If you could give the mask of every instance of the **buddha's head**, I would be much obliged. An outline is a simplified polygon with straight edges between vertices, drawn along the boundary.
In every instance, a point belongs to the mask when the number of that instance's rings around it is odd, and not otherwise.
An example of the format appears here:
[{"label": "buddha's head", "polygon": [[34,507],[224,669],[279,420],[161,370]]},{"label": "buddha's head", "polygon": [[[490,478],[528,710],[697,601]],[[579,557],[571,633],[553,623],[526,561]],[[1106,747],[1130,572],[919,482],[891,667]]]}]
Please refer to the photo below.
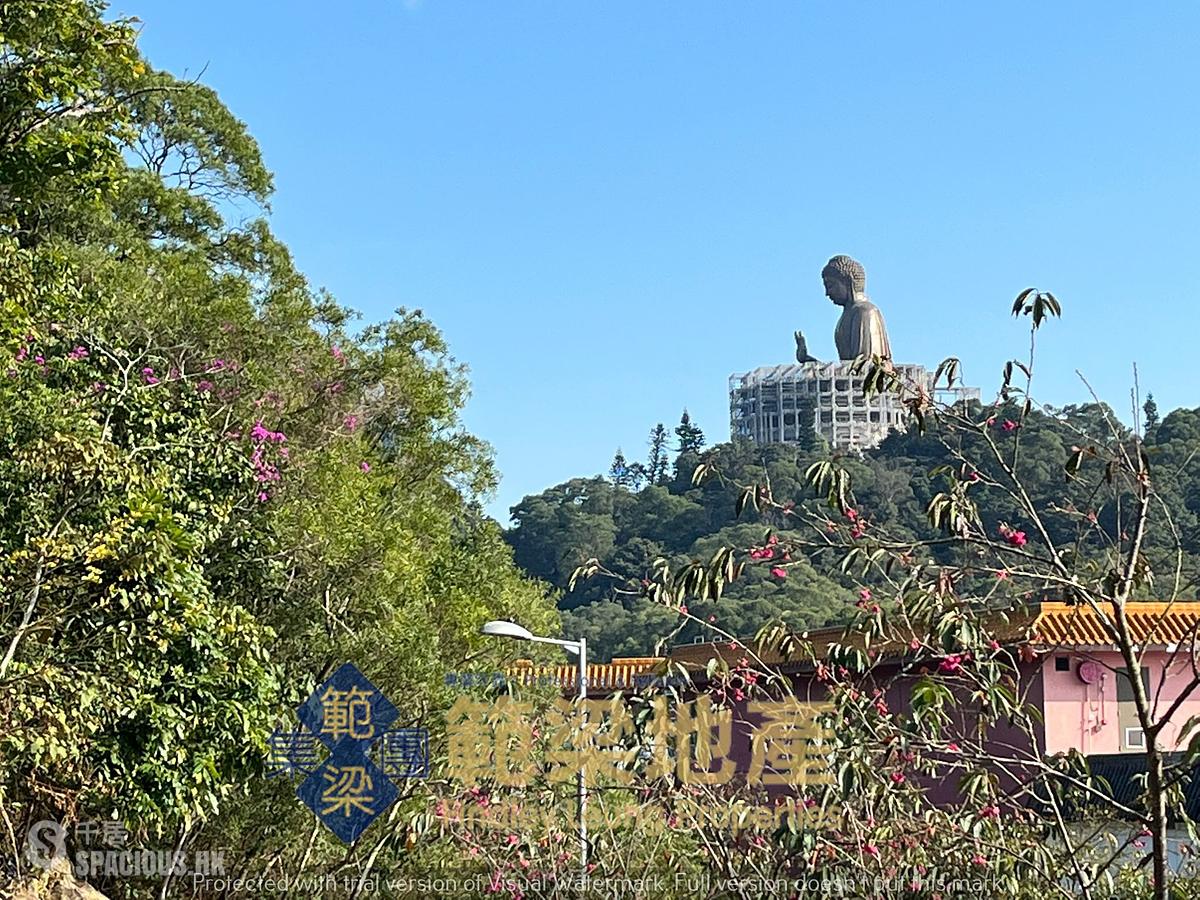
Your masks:
[{"label": "buddha's head", "polygon": [[836,305],[845,306],[851,303],[865,292],[865,271],[862,265],[847,255],[837,255],[830,259],[822,271],[822,277],[827,295]]}]

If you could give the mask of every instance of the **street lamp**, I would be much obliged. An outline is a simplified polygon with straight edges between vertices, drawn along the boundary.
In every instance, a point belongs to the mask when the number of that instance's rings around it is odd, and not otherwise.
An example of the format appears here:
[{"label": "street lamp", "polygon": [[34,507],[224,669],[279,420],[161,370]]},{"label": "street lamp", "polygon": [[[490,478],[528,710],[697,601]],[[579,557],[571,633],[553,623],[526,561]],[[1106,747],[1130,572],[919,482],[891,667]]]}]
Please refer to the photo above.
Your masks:
[{"label": "street lamp", "polygon": [[[587,696],[587,666],[586,639],[582,638],[576,641],[571,641],[533,635],[529,630],[515,623],[501,620],[493,620],[484,624],[480,632],[485,635],[509,638],[559,646],[568,652],[578,656],[578,695],[581,700],[585,700]],[[587,807],[587,791],[584,768],[581,762],[578,774],[579,834],[581,864],[586,872],[588,852],[586,811]],[[586,703],[581,708],[582,723],[586,725]]]}]

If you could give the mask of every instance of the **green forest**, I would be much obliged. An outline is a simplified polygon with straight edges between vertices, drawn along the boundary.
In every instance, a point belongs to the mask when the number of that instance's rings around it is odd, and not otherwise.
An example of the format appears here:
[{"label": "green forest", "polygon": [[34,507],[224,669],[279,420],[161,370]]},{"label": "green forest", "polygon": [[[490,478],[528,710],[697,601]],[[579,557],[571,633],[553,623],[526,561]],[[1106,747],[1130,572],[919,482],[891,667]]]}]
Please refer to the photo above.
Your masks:
[{"label": "green forest", "polygon": [[[654,560],[664,558],[678,566],[692,560],[705,562],[722,546],[746,548],[763,542],[769,532],[786,539],[795,523],[776,508],[758,510],[747,504],[738,516],[740,485],[769,484],[774,500],[833,516],[804,479],[810,464],[835,457],[851,476],[857,502],[893,539],[928,540],[938,535],[926,513],[932,498],[943,489],[944,469],[956,463],[935,424],[923,434],[914,424],[907,433],[893,432],[878,448],[863,455],[834,455],[815,432],[798,444],[762,446],[742,440],[705,447],[703,433],[685,412],[670,441],[662,424],[651,430],[646,461],[628,460],[620,451],[606,475],[574,479],[527,498],[512,508],[512,526],[506,533],[520,568],[556,587],[565,633],[585,636],[600,657],[651,654],[665,635],[674,643],[713,638],[696,622],[682,622],[677,610],[652,603],[640,591],[641,581],[652,577]],[[789,561],[784,578],[772,574],[774,560],[755,560],[718,601],[693,602],[688,612],[706,622],[710,617],[726,631],[747,638],[768,624],[780,621],[797,630],[849,620],[854,611],[853,581],[837,567],[837,557],[819,553]],[[1143,408],[1143,441],[1184,555],[1178,561],[1170,528],[1157,529],[1147,551],[1155,565],[1154,596],[1188,596],[1195,590],[1200,550],[1200,458],[1200,410],[1178,409],[1160,418],[1152,395]],[[1116,507],[1104,507],[1068,478],[1067,464],[1078,449],[1102,440],[1114,444],[1131,436],[1109,406],[1092,404],[1033,410],[1021,427],[1021,473],[1039,509],[1077,509],[1087,516],[1089,500],[1099,509],[1100,526],[1111,526]],[[1009,496],[984,490],[979,495],[980,513],[990,529],[1021,516]],[[971,410],[979,422],[992,418],[998,436],[1018,413],[1003,407]],[[573,571],[594,558],[615,576],[570,583]],[[721,474],[694,485],[692,474],[703,463]],[[1064,531],[1050,537],[1070,543],[1073,535]],[[1056,517],[1052,520],[1065,529],[1070,518]]]}]

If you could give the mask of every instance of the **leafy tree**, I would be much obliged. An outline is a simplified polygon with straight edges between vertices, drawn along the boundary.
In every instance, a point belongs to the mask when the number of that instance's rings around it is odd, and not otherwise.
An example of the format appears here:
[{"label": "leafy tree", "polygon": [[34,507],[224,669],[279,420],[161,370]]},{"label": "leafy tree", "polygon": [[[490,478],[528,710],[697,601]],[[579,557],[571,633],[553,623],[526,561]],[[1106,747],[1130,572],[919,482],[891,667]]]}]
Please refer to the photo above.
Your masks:
[{"label": "leafy tree", "polygon": [[[121,820],[140,846],[229,847],[249,870],[323,868],[345,863],[347,849],[319,835],[287,784],[262,778],[266,737],[333,667],[349,658],[444,740],[438,717],[452,702],[443,677],[465,662],[499,667],[508,655],[477,633],[488,618],[516,618],[542,634],[560,627],[545,587],[518,572],[498,527],[479,513],[479,499],[496,484],[486,446],[460,426],[467,383],[436,328],[415,311],[359,330],[351,312],[309,286],[262,217],[272,184],[253,139],[210,89],[153,70],[138,54],[130,22],[104,22],[101,3],[66,0],[60,3],[7,2],[0,5],[0,491],[0,788],[6,822]],[[406,784],[393,820],[375,826],[390,850],[351,851],[355,864],[392,866],[405,847],[406,813],[424,807],[423,786]],[[130,881],[100,884],[115,895],[135,889]],[[259,215],[244,222],[226,219],[235,210]]]}]

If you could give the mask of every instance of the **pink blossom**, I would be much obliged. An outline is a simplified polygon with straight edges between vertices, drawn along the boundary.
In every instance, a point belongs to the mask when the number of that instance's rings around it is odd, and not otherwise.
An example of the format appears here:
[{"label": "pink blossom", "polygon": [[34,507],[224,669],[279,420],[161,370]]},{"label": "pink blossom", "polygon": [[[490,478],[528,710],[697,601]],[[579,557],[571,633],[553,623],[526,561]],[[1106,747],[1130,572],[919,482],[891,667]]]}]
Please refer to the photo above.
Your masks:
[{"label": "pink blossom", "polygon": [[977,866],[984,867],[988,866],[988,862],[986,858],[979,854],[975,854],[971,859],[971,863]]},{"label": "pink blossom", "polygon": [[770,569],[770,574],[776,578],[783,579],[787,577],[787,571],[782,567],[777,566]]},{"label": "pink blossom", "polygon": [[999,580],[1003,580],[1008,578],[1009,574],[1007,570],[998,570],[996,573],[996,578]]},{"label": "pink blossom", "polygon": [[71,360],[80,360],[88,358],[89,354],[88,350],[82,346],[77,346],[68,354],[67,358]]},{"label": "pink blossom", "polygon": [[906,776],[901,771],[893,771],[890,776],[891,781],[896,785],[902,784],[906,780]]},{"label": "pink blossom", "polygon": [[196,390],[201,393],[210,392],[213,388],[213,382],[206,380],[200,380],[196,386]]},{"label": "pink blossom", "polygon": [[949,742],[946,747],[947,751],[956,753],[961,751],[959,745],[955,742]]},{"label": "pink blossom", "polygon": [[958,654],[950,654],[943,658],[939,664],[939,670],[946,673],[951,674],[957,673],[961,668],[963,657]]},{"label": "pink blossom", "polygon": [[862,850],[867,855],[877,859],[880,856],[878,847],[876,845],[868,843],[863,846]]},{"label": "pink blossom", "polygon": [[92,383],[91,388],[94,393],[99,394],[103,393],[107,389],[107,385],[101,382],[96,382]]},{"label": "pink blossom", "polygon": [[688,607],[685,605],[680,605],[679,610],[679,614],[686,616],[688,613]]},{"label": "pink blossom", "polygon": [[288,438],[280,431],[272,431],[264,426],[262,421],[258,420],[253,427],[250,433],[251,437],[255,442],[260,443],[265,441],[276,442],[285,442]]},{"label": "pink blossom", "polygon": [[711,615],[707,618],[710,623],[715,623],[716,619],[715,615]]},{"label": "pink blossom", "polygon": [[519,841],[519,837],[515,834],[509,834],[507,838],[507,844],[510,846],[515,846]]},{"label": "pink blossom", "polygon": [[999,808],[994,804],[987,804],[980,811],[980,815],[984,818],[995,819],[999,819],[1001,814]]},{"label": "pink blossom", "polygon": [[209,366],[210,371],[220,371],[230,367],[227,361],[221,358],[214,358],[211,362]]},{"label": "pink blossom", "polygon": [[872,598],[872,594],[869,588],[864,588],[859,591],[860,598],[864,601],[868,601]]},{"label": "pink blossom", "polygon": [[864,531],[861,526],[856,526],[851,532],[851,537],[854,539],[861,539],[864,535]]},{"label": "pink blossom", "polygon": [[1009,532],[1006,536],[1008,543],[1015,547],[1022,547],[1026,545],[1027,541],[1027,535],[1022,531],[1014,530]]},{"label": "pink blossom", "polygon": [[1000,651],[1001,647],[1000,643],[993,638],[989,643],[989,648],[994,651]]},{"label": "pink blossom", "polygon": [[36,364],[44,368],[46,364],[45,358],[40,354],[34,357],[34,361]]},{"label": "pink blossom", "polygon": [[25,360],[28,356],[28,348],[25,346],[20,347],[15,356],[15,361],[20,362]]},{"label": "pink blossom", "polygon": [[370,472],[371,468],[370,464],[366,461],[362,461],[359,467],[361,471],[365,473]]},{"label": "pink blossom", "polygon": [[858,515],[857,511],[853,508],[848,508],[845,512],[845,516],[849,521],[853,522],[857,519]]},{"label": "pink blossom", "polygon": [[1002,427],[1005,432],[1011,432],[1015,430],[1020,427],[1017,423],[1011,420],[1007,419],[1003,423]]},{"label": "pink blossom", "polygon": [[257,498],[259,502],[264,502],[269,499],[269,495],[265,491],[261,491],[257,494]]},{"label": "pink blossom", "polygon": [[916,651],[920,649],[921,643],[917,638],[914,638],[910,641],[909,646],[911,650]]},{"label": "pink blossom", "polygon": [[331,347],[331,354],[336,361],[343,364],[345,360],[345,353],[337,346],[335,345]]},{"label": "pink blossom", "polygon": [[967,476],[968,480],[972,482],[977,482],[980,478],[979,473],[975,471],[971,471]]},{"label": "pink blossom", "polygon": [[358,416],[350,414],[345,416],[343,421],[344,427],[351,431],[355,430],[359,421]]}]

